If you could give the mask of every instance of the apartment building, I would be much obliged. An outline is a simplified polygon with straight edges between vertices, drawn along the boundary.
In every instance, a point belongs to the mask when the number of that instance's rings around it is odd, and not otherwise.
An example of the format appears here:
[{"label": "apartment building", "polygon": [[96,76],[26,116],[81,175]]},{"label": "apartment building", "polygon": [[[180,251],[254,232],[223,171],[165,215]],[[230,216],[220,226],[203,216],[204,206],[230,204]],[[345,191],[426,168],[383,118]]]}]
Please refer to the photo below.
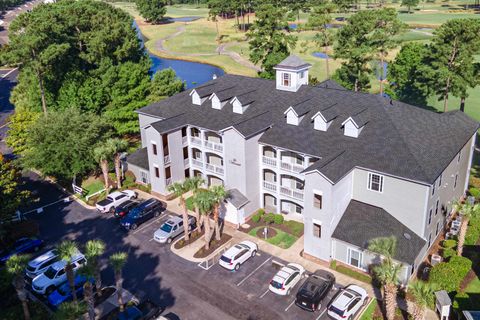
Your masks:
[{"label": "apartment building", "polygon": [[230,191],[221,215],[227,222],[238,225],[244,223],[254,211],[260,208],[284,214],[286,218],[303,221],[305,226],[304,254],[326,261],[334,259],[364,271],[377,257],[366,250],[370,239],[382,236],[395,236],[399,245],[395,259],[403,265],[402,280],[406,281],[424,258],[428,249],[443,228],[453,200],[463,195],[468,185],[468,178],[478,124],[463,113],[456,111],[440,114],[371,94],[352,92],[329,80],[315,86],[308,85],[308,71],[311,66],[293,55],[276,66],[276,80],[269,80],[232,75],[226,75],[195,88],[138,110],[143,148],[128,157],[128,167],[136,176],[138,182],[151,184],[153,193],[167,198],[169,184],[193,176],[202,176],[208,185],[222,184]]}]

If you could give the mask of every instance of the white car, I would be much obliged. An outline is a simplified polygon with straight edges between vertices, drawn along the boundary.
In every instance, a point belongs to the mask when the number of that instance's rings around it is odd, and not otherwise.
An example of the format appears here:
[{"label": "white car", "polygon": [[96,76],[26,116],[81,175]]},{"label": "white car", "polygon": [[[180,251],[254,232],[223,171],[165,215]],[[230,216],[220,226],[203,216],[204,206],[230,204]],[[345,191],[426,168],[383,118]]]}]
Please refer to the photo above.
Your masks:
[{"label": "white car", "polygon": [[[54,263],[43,273],[34,278],[32,282],[32,290],[39,294],[47,295],[54,291],[57,286],[68,280],[65,271],[66,261],[61,260]],[[72,258],[73,268],[74,272],[78,270],[81,266],[85,265],[87,261],[83,254],[79,253]]]},{"label": "white car", "polygon": [[294,263],[290,263],[280,269],[270,282],[269,289],[272,292],[279,295],[289,295],[292,289],[302,278],[306,270],[301,265]]},{"label": "white car", "polygon": [[45,272],[51,265],[60,260],[58,256],[58,251],[55,249],[49,251],[42,254],[28,262],[26,269],[26,276],[28,281],[32,281],[36,277],[41,274]]},{"label": "white car", "polygon": [[123,191],[117,191],[112,193],[108,195],[106,199],[99,201],[96,205],[97,210],[103,213],[109,212],[113,213],[115,212],[115,208],[121,204],[129,200],[137,198],[137,194],[133,191],[129,190],[125,190]]},{"label": "white car", "polygon": [[258,248],[256,244],[250,241],[243,241],[228,249],[220,258],[219,262],[220,266],[221,266],[229,270],[238,270],[242,264],[250,258],[255,256],[257,252]]},{"label": "white car", "polygon": [[349,285],[341,291],[327,309],[327,313],[330,318],[341,320],[345,319],[352,320],[363,305],[367,303],[368,299],[368,295],[366,291],[362,288],[356,285]]}]

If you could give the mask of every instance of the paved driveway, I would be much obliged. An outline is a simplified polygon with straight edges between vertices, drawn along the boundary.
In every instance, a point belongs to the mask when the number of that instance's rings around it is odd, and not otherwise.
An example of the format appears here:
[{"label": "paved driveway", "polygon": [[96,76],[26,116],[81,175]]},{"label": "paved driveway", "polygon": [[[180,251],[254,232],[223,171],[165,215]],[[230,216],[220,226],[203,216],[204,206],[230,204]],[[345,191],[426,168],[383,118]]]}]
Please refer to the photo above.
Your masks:
[{"label": "paved driveway", "polygon": [[[83,244],[90,239],[101,239],[107,243],[107,252],[101,262],[104,267],[102,271],[103,281],[106,285],[113,283],[113,271],[107,265],[106,256],[121,250],[129,252],[129,258],[124,270],[124,287],[137,295],[150,298],[161,306],[166,308],[166,312],[173,312],[183,319],[267,319],[326,319],[326,315],[321,312],[311,313],[301,310],[292,303],[294,297],[279,297],[267,291],[269,281],[277,270],[278,264],[272,264],[273,260],[285,263],[263,252],[243,265],[238,272],[229,272],[216,265],[209,270],[203,270],[195,264],[180,258],[171,252],[168,245],[159,244],[152,240],[153,233],[167,217],[169,212],[140,226],[137,230],[128,233],[122,229],[114,218],[83,207],[75,202],[61,202],[45,208],[42,214],[33,214],[29,216],[40,223],[41,237],[47,242],[47,246],[53,246],[63,240],[71,239]],[[46,197],[50,200],[60,199],[65,196],[50,187],[39,182],[28,183],[35,188],[41,188],[40,192],[41,198]],[[41,200],[44,205],[48,202]]]}]

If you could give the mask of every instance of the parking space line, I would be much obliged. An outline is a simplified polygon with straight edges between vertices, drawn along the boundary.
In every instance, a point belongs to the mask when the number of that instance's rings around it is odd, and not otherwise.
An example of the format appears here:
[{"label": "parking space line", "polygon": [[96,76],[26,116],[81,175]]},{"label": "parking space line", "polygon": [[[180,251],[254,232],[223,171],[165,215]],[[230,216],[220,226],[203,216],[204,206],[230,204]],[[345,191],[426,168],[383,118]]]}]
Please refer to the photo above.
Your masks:
[{"label": "parking space line", "polygon": [[133,231],[132,234],[135,234],[145,229],[149,226],[163,218],[164,217],[160,217],[156,219],[145,225],[141,228],[139,228]]},{"label": "parking space line", "polygon": [[289,311],[287,310],[294,304],[295,300],[295,298],[287,307],[285,310],[285,311]]},{"label": "parking space line", "polygon": [[259,297],[262,298],[271,290],[268,289]]},{"label": "parking space line", "polygon": [[154,240],[154,238],[149,239],[151,240],[147,240],[150,242]]},{"label": "parking space line", "polygon": [[251,276],[259,269],[270,260],[273,258],[271,257],[270,257],[266,260],[260,265],[249,274],[236,285],[239,286],[242,284]]},{"label": "parking space line", "polygon": [[327,310],[326,308],[325,308],[316,319],[317,320],[319,320],[324,314]]}]

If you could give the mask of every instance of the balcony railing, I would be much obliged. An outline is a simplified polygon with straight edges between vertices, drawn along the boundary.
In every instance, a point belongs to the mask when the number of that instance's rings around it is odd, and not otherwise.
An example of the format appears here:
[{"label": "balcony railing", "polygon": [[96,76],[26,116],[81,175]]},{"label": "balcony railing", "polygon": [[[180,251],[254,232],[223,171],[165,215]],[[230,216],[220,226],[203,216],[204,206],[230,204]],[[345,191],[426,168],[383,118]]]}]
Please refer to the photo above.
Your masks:
[{"label": "balcony railing", "polygon": [[219,152],[223,152],[223,144],[215,142],[207,141],[206,142],[205,140],[204,145],[207,149],[213,150]]},{"label": "balcony railing", "polygon": [[167,178],[166,181],[166,185],[168,186],[172,184],[172,178]]},{"label": "balcony railing", "polygon": [[182,136],[182,145],[186,145],[187,144],[187,140],[188,140],[187,136]]},{"label": "balcony railing", "polygon": [[280,189],[280,193],[283,195],[288,196],[295,199],[302,200],[303,202],[304,196],[304,191],[299,189],[293,189],[283,186],[281,186]]},{"label": "balcony railing", "polygon": [[189,166],[189,159],[187,158],[188,159],[184,159],[184,165],[185,167]]},{"label": "balcony railing", "polygon": [[224,168],[219,166],[214,165],[207,163],[206,166],[207,171],[209,171],[218,174],[223,175],[224,173]]},{"label": "balcony railing", "polygon": [[202,168],[203,166],[203,162],[200,160],[196,159],[192,159],[192,165],[198,167]]},{"label": "balcony railing", "polygon": [[164,156],[164,163],[165,165],[170,163],[171,162],[170,157],[171,156],[168,155]]},{"label": "balcony railing", "polygon": [[202,145],[201,139],[197,137],[191,137],[191,140],[192,144],[200,146]]},{"label": "balcony railing", "polygon": [[262,158],[263,164],[264,164],[275,167],[277,166],[277,162],[276,158],[266,156],[262,156]]},{"label": "balcony railing", "polygon": [[282,161],[281,164],[281,168],[284,170],[293,172],[298,173],[302,172],[305,168],[303,165],[294,164]]},{"label": "balcony railing", "polygon": [[263,185],[264,189],[271,191],[277,192],[275,191],[277,191],[277,187],[276,183],[265,181],[263,181]]}]

